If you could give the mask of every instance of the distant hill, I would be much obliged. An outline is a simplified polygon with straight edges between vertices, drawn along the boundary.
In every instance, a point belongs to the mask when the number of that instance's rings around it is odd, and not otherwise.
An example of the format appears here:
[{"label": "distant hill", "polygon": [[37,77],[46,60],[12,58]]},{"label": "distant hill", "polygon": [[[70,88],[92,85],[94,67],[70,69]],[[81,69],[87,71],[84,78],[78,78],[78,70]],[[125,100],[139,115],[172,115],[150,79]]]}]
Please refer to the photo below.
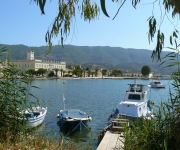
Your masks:
[{"label": "distant hill", "polygon": [[[124,71],[140,72],[141,68],[145,65],[146,65],[150,66],[151,70],[151,71],[161,73],[169,73],[173,71],[172,68],[163,68],[163,66],[158,67],[160,63],[155,62],[157,61],[152,62],[152,58],[151,57],[152,51],[144,49],[127,49],[119,47],[99,46],[91,46],[93,47],[85,46],[81,46],[65,45],[63,49],[62,46],[58,45],[52,47],[51,51],[47,56],[46,54],[48,51],[46,46],[36,47],[30,47],[23,45],[2,45],[10,48],[10,55],[12,60],[23,60],[27,59],[27,51],[34,51],[35,53],[35,59],[39,59],[57,61],[63,61],[67,63],[67,67],[69,65],[83,65],[81,66],[86,67],[93,68],[91,67],[97,68],[118,69],[120,69]],[[162,55],[165,55],[169,52],[163,52]]]}]

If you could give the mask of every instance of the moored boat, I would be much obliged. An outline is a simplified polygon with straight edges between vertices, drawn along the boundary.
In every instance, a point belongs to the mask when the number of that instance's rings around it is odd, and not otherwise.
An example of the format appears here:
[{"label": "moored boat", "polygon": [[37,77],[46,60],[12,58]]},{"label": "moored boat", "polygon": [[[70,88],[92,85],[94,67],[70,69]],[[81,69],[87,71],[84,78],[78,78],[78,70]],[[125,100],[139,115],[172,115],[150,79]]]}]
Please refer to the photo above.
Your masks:
[{"label": "moored boat", "polygon": [[127,84],[129,85],[129,89],[125,92],[125,96],[123,100],[118,104],[116,108],[110,115],[110,117],[116,117],[118,116],[120,118],[130,119],[130,121],[135,120],[139,118],[148,118],[153,117],[153,112],[149,104],[150,104],[148,100],[147,99],[148,90],[150,89],[145,90],[145,85],[141,84],[137,84],[135,80],[135,83],[133,84]]},{"label": "moored boat", "polygon": [[82,111],[78,109],[63,109],[65,110],[60,110],[59,114],[57,116],[59,119],[59,123],[64,124],[73,125],[77,125],[81,123],[87,123],[87,121],[91,121],[93,119],[83,111]]},{"label": "moored boat", "polygon": [[33,128],[38,126],[43,123],[44,120],[47,112],[47,106],[46,108],[38,106],[39,107],[33,107],[26,110],[22,112],[24,114],[27,121],[27,128]]},{"label": "moored boat", "polygon": [[59,119],[58,123],[62,124],[66,124],[75,126],[79,125],[87,123],[87,121],[91,121],[92,119],[89,115],[85,114],[87,113],[79,109],[65,109],[65,99],[63,94],[63,97],[64,109],[59,111],[58,115],[57,113],[57,118],[59,118]]},{"label": "moored boat", "polygon": [[149,87],[154,88],[165,88],[165,85],[163,84],[158,80],[154,80],[150,82]]}]

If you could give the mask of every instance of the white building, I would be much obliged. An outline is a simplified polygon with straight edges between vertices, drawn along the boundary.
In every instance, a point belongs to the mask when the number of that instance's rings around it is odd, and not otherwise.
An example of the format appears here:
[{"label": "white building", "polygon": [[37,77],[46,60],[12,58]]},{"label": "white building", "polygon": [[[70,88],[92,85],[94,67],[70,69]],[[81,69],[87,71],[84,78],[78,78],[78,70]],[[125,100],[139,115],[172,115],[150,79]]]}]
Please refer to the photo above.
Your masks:
[{"label": "white building", "polygon": [[[49,71],[54,70],[52,69],[66,70],[66,62],[53,61],[41,60],[34,59],[34,52],[32,51],[28,51],[27,54],[27,60],[14,60],[13,62],[19,70],[20,69],[27,70],[31,69],[38,70],[40,68],[47,69]],[[58,72],[58,76],[61,76],[61,72],[59,70]]]}]

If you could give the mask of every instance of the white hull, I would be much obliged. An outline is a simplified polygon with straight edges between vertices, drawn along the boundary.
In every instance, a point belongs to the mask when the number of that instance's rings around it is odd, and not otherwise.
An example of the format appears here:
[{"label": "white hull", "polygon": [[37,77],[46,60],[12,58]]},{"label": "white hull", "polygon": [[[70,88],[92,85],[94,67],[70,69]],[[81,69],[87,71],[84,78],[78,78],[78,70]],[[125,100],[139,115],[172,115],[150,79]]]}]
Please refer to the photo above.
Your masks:
[{"label": "white hull", "polygon": [[27,117],[28,122],[27,125],[28,128],[33,128],[38,126],[43,123],[44,120],[47,112],[47,106],[46,108],[40,107],[34,107],[33,110],[34,112],[39,113],[41,113],[37,116],[31,117]]},{"label": "white hull", "polygon": [[155,80],[151,82],[150,81],[149,87],[154,88],[165,88],[165,85],[160,82],[159,80]]},{"label": "white hull", "polygon": [[165,85],[150,85],[151,88],[165,88]]},{"label": "white hull", "polygon": [[125,93],[125,95],[124,100],[121,101],[116,107],[116,108],[111,114],[109,119],[114,116],[119,118],[132,120],[137,120],[137,118],[146,118],[151,117],[153,113],[151,110],[150,104],[151,104],[147,99],[148,88],[146,91],[143,84],[136,84],[136,81],[135,84],[129,84],[129,88]]}]

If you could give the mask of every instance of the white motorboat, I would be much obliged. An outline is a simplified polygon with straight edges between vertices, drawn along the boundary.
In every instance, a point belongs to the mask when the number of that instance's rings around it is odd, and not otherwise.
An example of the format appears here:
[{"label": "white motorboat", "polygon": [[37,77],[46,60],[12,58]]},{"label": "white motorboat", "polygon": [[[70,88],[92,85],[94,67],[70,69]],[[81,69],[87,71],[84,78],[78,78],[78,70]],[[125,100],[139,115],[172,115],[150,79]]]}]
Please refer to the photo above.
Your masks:
[{"label": "white motorboat", "polygon": [[148,90],[150,89],[145,90],[145,85],[141,84],[136,84],[136,82],[135,80],[135,84],[128,84],[129,86],[129,90],[126,91],[125,95],[124,100],[123,100],[118,104],[116,108],[110,115],[109,120],[111,116],[112,117],[116,117],[119,116],[119,117],[128,119],[135,120],[135,118],[148,118],[153,117],[153,113],[151,108],[149,104],[150,104],[148,100],[147,99]]},{"label": "white motorboat", "polygon": [[38,125],[42,124],[43,120],[44,121],[47,111],[47,106],[46,108],[42,107],[37,106],[39,107],[32,107],[30,110],[30,108],[24,111],[23,112],[24,115],[28,122],[27,123],[27,128],[33,128],[38,126]]},{"label": "white motorboat", "polygon": [[152,80],[154,81],[150,82],[149,87],[154,88],[165,88],[165,85],[163,84],[158,80]]}]

